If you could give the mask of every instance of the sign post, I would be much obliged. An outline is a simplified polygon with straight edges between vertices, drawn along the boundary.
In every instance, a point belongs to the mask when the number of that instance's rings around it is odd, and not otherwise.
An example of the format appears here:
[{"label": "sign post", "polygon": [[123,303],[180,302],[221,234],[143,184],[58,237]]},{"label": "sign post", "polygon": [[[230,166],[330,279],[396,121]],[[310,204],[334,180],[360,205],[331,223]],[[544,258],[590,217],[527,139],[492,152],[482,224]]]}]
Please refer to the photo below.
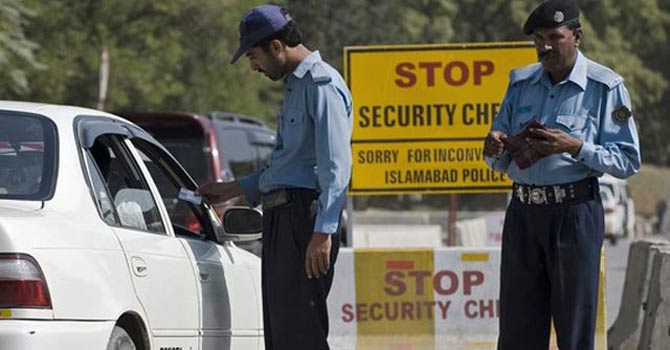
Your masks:
[{"label": "sign post", "polygon": [[349,195],[428,193],[480,193],[503,192],[510,190],[511,182],[505,175],[489,169],[484,162],[482,142],[499,110],[507,84],[510,70],[536,61],[536,53],[530,43],[495,43],[485,44],[345,47],[345,77],[352,93],[355,106],[352,142],[353,159],[352,180],[349,190]]}]

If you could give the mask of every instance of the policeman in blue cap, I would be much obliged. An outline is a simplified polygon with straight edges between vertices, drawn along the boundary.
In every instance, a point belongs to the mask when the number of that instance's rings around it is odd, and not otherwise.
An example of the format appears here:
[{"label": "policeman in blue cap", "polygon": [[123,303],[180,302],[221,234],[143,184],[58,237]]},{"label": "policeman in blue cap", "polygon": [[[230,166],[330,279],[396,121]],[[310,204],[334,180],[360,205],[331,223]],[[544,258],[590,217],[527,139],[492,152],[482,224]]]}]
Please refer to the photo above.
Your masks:
[{"label": "policeman in blue cap", "polygon": [[311,51],[302,44],[302,35],[294,21],[285,9],[271,4],[252,8],[244,17],[239,26],[240,44],[233,56],[231,64],[245,54],[253,70],[264,74],[273,81],[283,80],[285,87],[284,101],[278,117],[277,144],[266,167],[236,181],[225,183],[213,183],[202,186],[198,191],[210,203],[221,202],[243,194],[251,205],[263,204],[264,220],[262,258],[262,280],[265,350],[328,350],[328,318],[326,300],[333,278],[333,270],[339,247],[340,218],[350,177],[351,160],[352,102],[350,92],[339,73],[322,60],[318,51]]},{"label": "policeman in blue cap", "polygon": [[550,325],[553,318],[559,350],[593,350],[598,298],[600,256],[604,233],[604,214],[599,192],[598,177],[605,173],[624,179],[639,171],[641,164],[638,135],[632,116],[630,97],[620,75],[584,56],[579,49],[583,34],[580,26],[578,6],[574,0],[550,0],[542,3],[531,13],[523,28],[525,34],[532,35],[540,63],[511,71],[509,85],[501,107],[484,142],[484,152],[487,164],[494,169],[507,174],[514,181],[512,198],[507,209],[503,232],[501,267],[499,350],[546,350],[549,346]]}]

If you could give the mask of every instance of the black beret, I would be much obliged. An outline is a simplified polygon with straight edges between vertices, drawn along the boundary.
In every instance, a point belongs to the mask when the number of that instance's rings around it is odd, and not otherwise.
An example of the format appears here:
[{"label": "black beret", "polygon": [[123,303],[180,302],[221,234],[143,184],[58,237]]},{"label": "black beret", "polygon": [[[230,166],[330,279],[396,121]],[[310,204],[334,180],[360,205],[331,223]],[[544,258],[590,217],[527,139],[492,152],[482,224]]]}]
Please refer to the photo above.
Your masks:
[{"label": "black beret", "polygon": [[535,28],[553,28],[559,26],[577,22],[579,21],[579,9],[575,0],[548,0],[539,5],[530,15],[526,21],[523,28],[524,34],[528,35],[532,34]]}]

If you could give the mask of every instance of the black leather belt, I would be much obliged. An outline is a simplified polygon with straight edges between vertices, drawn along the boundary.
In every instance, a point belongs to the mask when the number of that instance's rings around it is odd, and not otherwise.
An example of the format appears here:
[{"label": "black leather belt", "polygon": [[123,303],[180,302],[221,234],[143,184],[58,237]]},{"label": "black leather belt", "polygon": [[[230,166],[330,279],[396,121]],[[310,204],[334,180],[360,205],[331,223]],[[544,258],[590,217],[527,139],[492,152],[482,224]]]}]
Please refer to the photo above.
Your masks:
[{"label": "black leather belt", "polygon": [[304,198],[310,200],[314,199],[318,197],[318,193],[315,189],[295,188],[286,188],[284,189],[277,189],[261,195],[261,202],[264,209],[269,209],[277,207],[291,202],[295,200],[300,198]]},{"label": "black leather belt", "polygon": [[571,201],[589,198],[594,198],[595,192],[598,187],[598,180],[595,178],[586,178],[586,179],[571,183],[565,184],[545,186],[540,186],[526,185],[514,183],[513,188],[513,196],[521,202],[525,204],[532,204],[536,205],[547,204],[558,204]]}]

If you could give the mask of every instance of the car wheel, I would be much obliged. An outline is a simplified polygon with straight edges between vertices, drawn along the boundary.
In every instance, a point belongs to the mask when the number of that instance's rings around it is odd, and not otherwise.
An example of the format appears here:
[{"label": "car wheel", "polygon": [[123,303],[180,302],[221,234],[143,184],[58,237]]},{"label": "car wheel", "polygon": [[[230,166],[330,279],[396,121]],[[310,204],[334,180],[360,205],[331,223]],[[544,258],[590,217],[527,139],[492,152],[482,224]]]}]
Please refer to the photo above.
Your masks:
[{"label": "car wheel", "polygon": [[107,348],[107,350],[136,350],[136,347],[132,339],[124,329],[118,326],[114,326]]}]

